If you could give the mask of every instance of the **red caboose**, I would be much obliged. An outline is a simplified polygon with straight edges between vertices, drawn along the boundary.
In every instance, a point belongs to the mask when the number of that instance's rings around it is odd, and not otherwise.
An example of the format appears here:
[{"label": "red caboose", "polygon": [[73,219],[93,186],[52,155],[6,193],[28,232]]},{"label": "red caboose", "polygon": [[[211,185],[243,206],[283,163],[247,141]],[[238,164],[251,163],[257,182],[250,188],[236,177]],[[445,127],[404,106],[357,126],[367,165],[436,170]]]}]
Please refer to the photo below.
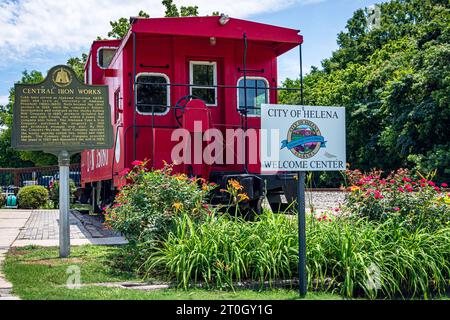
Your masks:
[{"label": "red caboose", "polygon": [[[260,104],[277,102],[277,60],[278,56],[300,45],[303,39],[298,30],[290,29],[226,17],[211,16],[207,17],[160,18],[132,18],[130,32],[121,40],[100,40],[93,43],[85,69],[85,79],[88,84],[109,85],[109,95],[115,138],[114,148],[109,150],[87,150],[82,153],[81,167],[84,196],[98,206],[109,202],[117,189],[126,182],[120,173],[135,160],[148,159],[152,168],[161,168],[164,162],[172,163],[174,149],[178,148],[183,135],[189,143],[200,137],[200,145],[191,142],[180,154],[183,161],[176,160],[176,170],[192,176],[199,176],[224,186],[231,177],[241,182],[250,198],[249,205],[253,210],[260,212],[262,199],[267,195],[272,208],[284,207],[295,198],[296,185],[291,174],[277,173],[268,175],[260,173],[259,152]],[[196,160],[196,153],[207,152],[208,130],[224,137],[224,142],[210,154],[214,161],[202,158]],[[222,199],[219,194],[215,198],[219,203]]]}]

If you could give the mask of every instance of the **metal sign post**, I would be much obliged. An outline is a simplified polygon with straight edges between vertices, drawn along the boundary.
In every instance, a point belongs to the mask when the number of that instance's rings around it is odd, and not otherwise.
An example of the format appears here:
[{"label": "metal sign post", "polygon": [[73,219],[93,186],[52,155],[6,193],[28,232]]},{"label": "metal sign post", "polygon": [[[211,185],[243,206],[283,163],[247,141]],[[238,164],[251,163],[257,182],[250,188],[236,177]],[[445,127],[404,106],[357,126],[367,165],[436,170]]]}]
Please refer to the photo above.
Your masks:
[{"label": "metal sign post", "polygon": [[64,150],[60,152],[58,156],[59,172],[60,177],[59,182],[59,247],[60,257],[63,258],[70,256],[70,234],[69,211],[70,200],[69,183],[69,172],[70,156],[69,152]]},{"label": "metal sign post", "polygon": [[298,188],[297,193],[298,215],[298,228],[299,250],[299,261],[298,265],[299,279],[299,293],[301,297],[306,296],[307,290],[306,258],[306,230],[305,207],[305,172],[301,170],[298,174]]}]

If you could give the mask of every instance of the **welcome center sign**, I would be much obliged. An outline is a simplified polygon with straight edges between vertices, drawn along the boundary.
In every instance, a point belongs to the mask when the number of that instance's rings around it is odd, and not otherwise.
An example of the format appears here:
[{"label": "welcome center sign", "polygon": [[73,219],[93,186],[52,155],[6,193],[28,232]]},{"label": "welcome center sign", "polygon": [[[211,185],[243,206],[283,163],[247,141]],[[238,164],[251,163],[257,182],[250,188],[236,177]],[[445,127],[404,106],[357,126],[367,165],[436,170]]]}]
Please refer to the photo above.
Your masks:
[{"label": "welcome center sign", "polygon": [[345,110],[343,107],[330,107],[262,104],[261,109],[261,171],[265,172],[282,171],[338,171],[346,169]]}]

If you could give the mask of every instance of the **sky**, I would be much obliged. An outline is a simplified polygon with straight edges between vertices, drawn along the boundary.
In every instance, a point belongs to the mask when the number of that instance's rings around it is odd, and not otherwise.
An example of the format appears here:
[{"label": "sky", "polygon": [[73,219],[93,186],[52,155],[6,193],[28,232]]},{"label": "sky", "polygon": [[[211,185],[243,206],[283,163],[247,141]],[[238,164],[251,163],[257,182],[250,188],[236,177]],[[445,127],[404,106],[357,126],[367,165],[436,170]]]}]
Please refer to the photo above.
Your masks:
[{"label": "sky", "polygon": [[[140,10],[144,10],[152,17],[162,17],[165,10],[160,0],[135,0],[131,1],[115,0],[0,0],[0,105],[7,104],[9,90],[21,77],[23,70],[38,70],[45,74],[53,65],[65,64],[69,57],[79,56],[84,52],[88,52],[92,42],[98,36],[106,37],[110,28],[109,21],[136,15]],[[218,1],[208,0],[174,0],[178,6],[197,5],[201,15],[209,15],[214,11],[227,14],[231,17],[239,18],[301,30],[304,37],[303,54],[303,65],[306,73],[313,66],[319,66],[322,60],[329,57],[333,51],[337,49],[336,38],[337,34],[345,29],[346,23],[355,10],[373,5],[381,0],[222,0]],[[297,79],[299,72],[299,55],[297,48],[279,57],[279,81],[288,77]]]}]

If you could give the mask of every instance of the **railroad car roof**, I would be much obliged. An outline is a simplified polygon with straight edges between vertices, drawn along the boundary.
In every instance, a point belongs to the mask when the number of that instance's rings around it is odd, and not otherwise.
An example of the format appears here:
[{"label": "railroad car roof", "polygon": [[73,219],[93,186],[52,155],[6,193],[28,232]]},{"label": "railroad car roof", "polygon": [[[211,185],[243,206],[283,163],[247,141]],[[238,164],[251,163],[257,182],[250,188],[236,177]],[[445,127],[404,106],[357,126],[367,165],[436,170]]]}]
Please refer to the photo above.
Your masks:
[{"label": "railroad car roof", "polygon": [[245,31],[248,41],[259,41],[264,42],[273,47],[279,55],[295,47],[303,42],[303,36],[299,35],[300,30],[286,28],[244,20],[232,18],[224,25],[219,24],[220,16],[207,16],[205,17],[187,17],[165,18],[135,18],[134,22],[130,31],[124,43],[132,32],[144,34],[165,35],[203,37],[212,37],[230,39],[242,39]]},{"label": "railroad car roof", "polygon": [[142,34],[195,37],[210,37],[239,40],[243,39],[243,34],[246,34],[248,41],[258,41],[274,49],[278,56],[294,48],[303,42],[303,36],[299,34],[300,30],[293,29],[233,18],[229,18],[229,21],[224,25],[220,25],[220,16],[207,16],[203,17],[140,18],[140,17],[133,18],[132,26],[125,37],[121,40],[98,40],[93,43],[112,44],[119,47],[119,52],[125,46],[130,39],[133,32],[137,34]]}]

